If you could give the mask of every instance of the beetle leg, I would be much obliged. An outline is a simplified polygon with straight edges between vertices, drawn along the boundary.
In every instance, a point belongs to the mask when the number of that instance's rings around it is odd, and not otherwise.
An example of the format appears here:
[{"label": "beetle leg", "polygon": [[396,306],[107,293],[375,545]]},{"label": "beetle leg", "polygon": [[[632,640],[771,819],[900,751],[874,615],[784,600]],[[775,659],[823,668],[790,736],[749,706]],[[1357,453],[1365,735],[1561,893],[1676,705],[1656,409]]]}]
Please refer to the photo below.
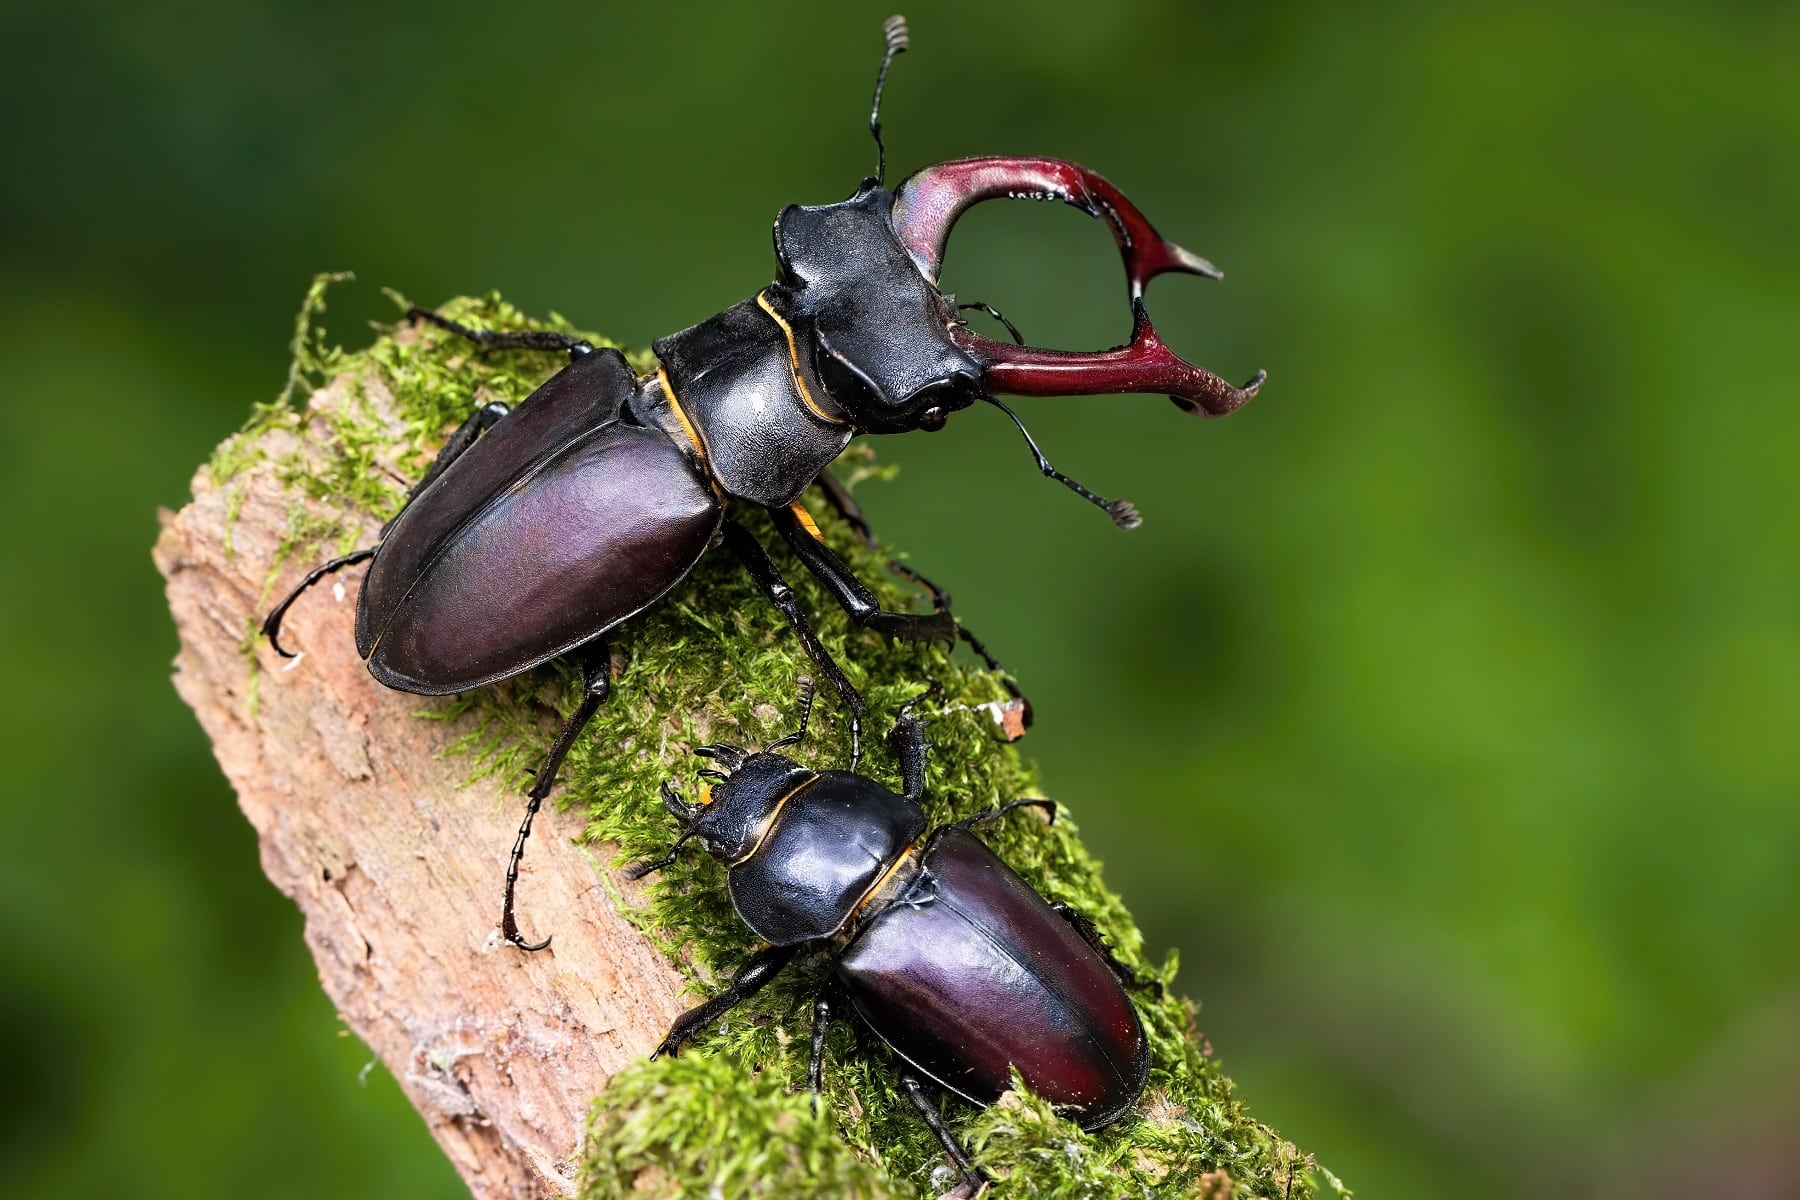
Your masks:
[{"label": "beetle leg", "polygon": [[567,352],[572,360],[592,352],[595,348],[588,341],[571,335],[548,330],[504,331],[474,329],[442,316],[431,310],[413,307],[405,315],[405,320],[426,322],[468,339],[484,350],[524,349]]},{"label": "beetle leg", "polygon": [[282,647],[278,639],[280,627],[287,611],[303,593],[326,576],[347,567],[372,558],[377,551],[370,546],[333,559],[316,567],[268,613],[260,629],[280,657],[291,658],[297,657]]},{"label": "beetle leg", "polygon": [[946,608],[928,614],[898,613],[882,609],[873,593],[853,575],[847,565],[824,542],[811,518],[798,501],[788,509],[770,508],[776,527],[800,559],[825,586],[837,602],[857,624],[895,638],[922,641],[940,640],[954,643],[957,631],[956,622]]},{"label": "beetle leg", "polygon": [[824,1054],[826,1038],[832,1021],[832,1002],[839,996],[835,981],[828,981],[815,999],[808,1077],[814,1115],[818,1114],[823,1082]]},{"label": "beetle leg", "polygon": [[[979,638],[958,620],[956,634],[1000,679],[1000,683],[1012,698],[1012,707],[1017,709],[1019,717],[1018,731],[1006,739],[1015,741],[1033,723],[1032,707],[1013,676],[992,654]],[[816,481],[821,491],[833,508],[850,526],[860,540],[873,551],[880,552],[881,548],[863,514],[844,484],[829,471],[822,471]],[[950,613],[951,596],[930,579],[899,560],[889,558],[886,563],[889,569],[923,589],[930,595],[934,612]]]},{"label": "beetle leg", "polygon": [[[821,491],[834,510],[848,523],[859,540],[872,551],[879,553],[881,548],[861,510],[843,483],[827,470],[820,473],[816,480]],[[934,612],[949,612],[951,607],[950,594],[925,576],[898,559],[888,558],[886,564],[889,570],[921,588],[930,595]],[[959,634],[973,645],[977,644],[974,639],[959,629]],[[989,658],[989,665],[996,670],[1002,669]]]},{"label": "beetle leg", "polygon": [[726,519],[722,526],[724,539],[769,600],[781,610],[820,671],[838,694],[849,714],[851,738],[850,770],[854,771],[860,760],[862,715],[867,711],[866,703],[815,634],[791,588],[782,578],[767,552],[751,533],[734,520]]},{"label": "beetle leg", "polygon": [[953,823],[963,829],[973,829],[976,825],[997,820],[1012,811],[1020,808],[1033,807],[1041,809],[1046,815],[1046,824],[1054,824],[1057,813],[1056,801],[1039,797],[1015,800],[970,816]]},{"label": "beetle leg", "polygon": [[1116,957],[1090,918],[1074,907],[1065,903],[1058,902],[1051,905],[1052,909],[1068,923],[1087,944],[1099,954],[1122,984],[1130,988],[1150,991],[1159,998],[1164,995],[1164,987],[1160,980],[1145,978]]},{"label": "beetle leg", "polygon": [[801,676],[798,681],[798,696],[801,709],[799,723],[795,731],[777,739],[766,746],[764,752],[771,753],[802,742],[806,736],[816,692],[814,681],[808,676]]},{"label": "beetle leg", "polygon": [[525,939],[518,929],[515,911],[515,895],[520,865],[535,817],[554,784],[555,777],[570,747],[610,692],[610,655],[606,640],[601,637],[579,651],[579,663],[583,677],[583,697],[573,714],[567,720],[537,773],[528,795],[528,805],[511,852],[505,878],[501,931],[505,940],[524,950],[535,951],[550,946],[551,937],[535,943]]},{"label": "beetle leg", "polygon": [[[640,880],[675,863],[679,858],[684,845],[691,837],[695,836],[695,831],[691,829],[680,835],[669,851],[662,856],[652,860],[640,860],[627,865],[621,872],[627,880]],[[668,785],[666,781],[663,786],[667,789]]]},{"label": "beetle leg", "polygon": [[[835,511],[849,524],[859,540],[871,550],[879,553],[881,548],[861,509],[842,482],[827,469],[820,473],[816,481],[822,493]],[[930,595],[935,612],[949,612],[951,605],[950,595],[931,580],[898,559],[888,558],[887,565],[890,570],[923,589]]]},{"label": "beetle leg", "polygon": [[[872,550],[879,550],[879,545],[859,506],[843,482],[827,469],[820,472],[815,482],[833,508],[852,528],[860,540]],[[933,585],[923,582],[922,577],[916,577],[918,581],[936,596],[942,596],[947,606],[948,596]],[[890,560],[890,568],[910,578],[915,578],[898,560]]]},{"label": "beetle leg", "polygon": [[909,703],[902,711],[888,735],[889,744],[901,768],[903,783],[903,794],[906,799],[917,802],[923,797],[926,781],[926,765],[929,748],[924,722],[911,714]]},{"label": "beetle leg", "polygon": [[962,1174],[964,1181],[972,1190],[971,1194],[977,1194],[987,1183],[987,1177],[976,1168],[967,1153],[950,1132],[937,1108],[927,1098],[919,1081],[913,1074],[903,1072],[899,1078],[901,1088]]},{"label": "beetle leg", "polygon": [[754,954],[735,975],[729,985],[717,996],[681,1014],[676,1020],[667,1036],[651,1054],[649,1058],[678,1054],[681,1047],[733,1007],[752,996],[772,980],[800,949],[800,944],[783,946],[768,946]]}]

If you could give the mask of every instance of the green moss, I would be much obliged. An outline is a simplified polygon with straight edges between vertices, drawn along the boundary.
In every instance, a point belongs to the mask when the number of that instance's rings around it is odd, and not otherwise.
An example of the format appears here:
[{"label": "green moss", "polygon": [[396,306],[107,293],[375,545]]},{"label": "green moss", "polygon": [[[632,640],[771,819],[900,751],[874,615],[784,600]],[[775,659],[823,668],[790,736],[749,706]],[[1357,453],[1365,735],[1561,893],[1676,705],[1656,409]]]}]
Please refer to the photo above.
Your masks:
[{"label": "green moss", "polygon": [[[804,1090],[811,1003],[825,964],[803,959],[676,1060],[640,1064],[621,1073],[597,1102],[583,1173],[583,1196],[918,1196],[941,1191],[953,1181],[932,1137],[893,1086],[891,1065],[840,1022],[830,1036],[824,1116],[814,1119]],[[718,739],[756,747],[793,728],[799,677],[811,669],[794,638],[728,554],[713,553],[654,610],[614,634],[614,696],[571,751],[553,802],[588,813],[587,839],[615,863],[662,853],[676,832],[657,799],[664,778],[690,794],[696,785],[693,746]],[[429,328],[351,351],[329,345],[317,322],[331,277],[320,277],[297,322],[293,376],[281,399],[257,409],[242,434],[221,448],[212,468],[221,485],[248,469],[272,471],[297,498],[281,556],[339,554],[370,517],[389,518],[452,428],[482,399],[517,403],[562,363],[557,355],[527,352],[478,354],[456,337]],[[1154,1057],[1149,1089],[1135,1116],[1087,1135],[1035,1098],[1016,1094],[986,1111],[948,1104],[952,1124],[1007,1195],[1069,1197],[1173,1194],[1302,1197],[1313,1193],[1312,1160],[1249,1116],[1194,1029],[1194,1008],[1171,989],[1165,998],[1138,996]],[[943,647],[890,642],[852,627],[803,569],[783,554],[782,569],[815,615],[820,636],[870,702],[864,771],[893,781],[897,771],[880,736],[901,704],[934,678],[944,693],[923,711],[932,719],[928,811],[939,822],[1039,791],[1032,766],[997,738],[986,705],[1005,697],[996,677]],[[732,911],[717,862],[696,851],[661,873],[632,919],[693,981],[696,1002],[743,963],[755,941]],[[1066,817],[1049,826],[1026,809],[983,833],[995,850],[1048,898],[1088,912],[1125,963],[1172,986],[1175,961],[1146,962],[1139,933]],[[523,787],[577,691],[572,671],[549,671],[427,708],[422,717],[474,719],[457,749],[473,775],[498,774]],[[919,601],[818,501],[811,505],[829,542],[892,607],[915,607]],[[844,765],[847,730],[829,692],[822,691],[811,735],[795,756],[819,769]],[[560,318],[536,324],[496,296],[452,301],[441,310],[478,327],[570,329]],[[848,482],[885,473],[859,445],[838,466]],[[527,935],[554,932],[560,915],[533,909],[528,889],[520,908]],[[777,542],[764,513],[734,514],[769,544]],[[323,389],[306,410],[293,402],[310,389]]]}]

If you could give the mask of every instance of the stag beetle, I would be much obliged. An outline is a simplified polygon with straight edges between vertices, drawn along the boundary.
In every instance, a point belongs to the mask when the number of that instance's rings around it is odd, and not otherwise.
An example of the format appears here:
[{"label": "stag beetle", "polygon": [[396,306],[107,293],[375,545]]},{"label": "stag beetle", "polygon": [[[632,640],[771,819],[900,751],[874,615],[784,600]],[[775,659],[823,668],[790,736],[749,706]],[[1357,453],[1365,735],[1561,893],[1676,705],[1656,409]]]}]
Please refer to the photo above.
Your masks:
[{"label": "stag beetle", "polygon": [[803,690],[800,728],[756,754],[731,745],[704,745],[695,752],[722,765],[694,804],[663,783],[663,802],[685,830],[666,856],[627,869],[634,879],[671,864],[691,837],[725,865],[732,904],[747,926],[769,944],[749,959],[719,995],[681,1015],[652,1056],[670,1054],[768,983],[805,947],[826,949],[833,972],[814,1009],[809,1078],[816,1100],[822,1081],[824,1042],[838,998],[901,1059],[901,1088],[972,1184],[980,1177],[923,1092],[920,1076],[980,1106],[993,1103],[1009,1088],[1014,1068],[1033,1091],[1066,1110],[1086,1130],[1116,1120],[1135,1102],[1146,1084],[1150,1056],[1140,1018],[1121,984],[1151,987],[1111,955],[1090,922],[1072,908],[1050,905],[973,834],[973,828],[1023,806],[1041,807],[1054,819],[1053,801],[1022,799],[928,831],[923,798],[928,741],[913,709],[936,685],[905,705],[888,737],[904,778],[901,794],[852,771],[810,771],[778,752],[804,738],[813,694]]},{"label": "stag beetle", "polygon": [[[412,694],[443,695],[483,687],[568,655],[582,668],[585,692],[538,771],[507,868],[501,931],[511,943],[532,950],[517,928],[512,901],[525,842],[567,749],[609,691],[606,634],[679,584],[709,546],[722,539],[785,616],[850,715],[852,770],[858,761],[863,700],[814,635],[790,588],[756,538],[725,513],[730,503],[764,506],[793,552],[861,627],[922,641],[963,637],[997,670],[986,650],[954,621],[941,589],[906,571],[933,595],[933,613],[888,612],[823,541],[799,497],[815,481],[865,538],[868,529],[826,468],[856,434],[934,430],[979,399],[997,406],[1017,424],[1040,468],[1129,527],[1138,519],[1128,502],[1106,500],[1055,470],[996,392],[1036,395],[1163,391],[1190,414],[1223,416],[1256,394],[1264,373],[1235,388],[1165,348],[1143,308],[1144,284],[1165,271],[1220,277],[1213,265],[1164,239],[1115,187],[1086,168],[1051,158],[987,156],[928,166],[888,189],[878,111],[889,66],[909,42],[903,20],[890,18],[870,114],[879,170],[842,203],[783,208],[773,225],[778,274],[770,286],[712,318],[652,343],[658,369],[638,378],[620,353],[553,331],[502,332],[473,329],[423,309],[410,314],[487,348],[566,351],[573,360],[510,413],[497,404],[479,409],[454,435],[375,545],[318,566],[268,616],[262,628],[278,651],[282,615],[306,588],[330,572],[373,558],[357,602],[356,648],[380,683]],[[1124,258],[1135,328],[1129,345],[1084,354],[1001,343],[970,331],[957,305],[936,286],[951,226],[972,204],[998,197],[1058,199],[1107,222]]]}]

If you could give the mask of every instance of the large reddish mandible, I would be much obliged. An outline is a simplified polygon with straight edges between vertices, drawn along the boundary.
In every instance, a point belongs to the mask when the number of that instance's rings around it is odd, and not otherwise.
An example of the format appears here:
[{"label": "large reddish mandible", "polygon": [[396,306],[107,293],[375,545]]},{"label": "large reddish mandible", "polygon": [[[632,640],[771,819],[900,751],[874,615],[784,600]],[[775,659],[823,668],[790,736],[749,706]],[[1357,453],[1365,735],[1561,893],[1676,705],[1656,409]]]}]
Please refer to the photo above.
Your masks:
[{"label": "large reddish mandible", "polygon": [[1009,345],[958,327],[951,332],[956,343],[983,363],[989,389],[1016,395],[1082,395],[1130,392],[1165,392],[1185,411],[1206,417],[1229,414],[1256,394],[1267,374],[1260,370],[1240,388],[1181,358],[1165,346],[1149,319],[1143,303],[1144,286],[1158,274],[1177,272],[1219,279],[1223,274],[1208,261],[1161,236],[1142,213],[1109,181],[1082,166],[1055,158],[996,156],[958,160],[927,167],[907,178],[896,190],[894,225],[901,242],[926,277],[936,284],[951,228],[968,207],[985,200],[1001,198],[1062,201],[1107,222],[1123,257],[1134,318],[1132,340],[1125,346],[1102,352],[1077,352]]}]

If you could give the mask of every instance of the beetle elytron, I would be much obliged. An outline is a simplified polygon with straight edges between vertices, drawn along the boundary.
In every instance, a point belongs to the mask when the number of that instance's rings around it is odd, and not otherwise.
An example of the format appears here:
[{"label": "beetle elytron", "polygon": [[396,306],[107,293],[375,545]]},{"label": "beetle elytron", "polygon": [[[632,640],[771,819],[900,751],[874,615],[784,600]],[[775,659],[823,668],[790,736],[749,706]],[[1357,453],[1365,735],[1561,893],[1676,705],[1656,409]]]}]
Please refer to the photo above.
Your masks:
[{"label": "beetle elytron", "polygon": [[[934,613],[887,612],[821,539],[799,496],[817,480],[831,498],[843,498],[826,469],[856,434],[942,429],[949,415],[984,400],[1018,420],[993,394],[1054,395],[1159,391],[1196,416],[1228,414],[1257,393],[1263,373],[1238,388],[1179,358],[1161,342],[1143,307],[1144,285],[1166,271],[1219,277],[1211,263],[1164,239],[1114,185],[1078,164],[1042,157],[976,157],[923,168],[889,190],[878,116],[887,69],[908,42],[903,21],[891,19],[870,118],[881,167],[842,203],[783,208],[774,224],[777,278],[756,295],[697,325],[652,343],[659,367],[640,379],[618,353],[561,333],[476,331],[420,309],[413,314],[489,348],[565,350],[573,360],[511,412],[487,405],[457,431],[376,545],[319,566],[268,616],[263,629],[275,646],[283,614],[305,588],[332,570],[373,558],[356,605],[356,645],[377,681],[408,693],[437,696],[480,688],[566,655],[581,667],[585,693],[538,771],[507,869],[501,928],[506,940],[533,950],[518,930],[512,900],[530,826],[568,748],[609,691],[606,633],[655,602],[684,578],[708,547],[722,539],[784,614],[849,713],[855,768],[864,702],[823,648],[764,548],[726,512],[730,504],[763,506],[792,550],[859,625],[896,637],[946,640],[961,633],[938,590]],[[1107,222],[1124,260],[1135,327],[1128,345],[1105,352],[1067,352],[1001,343],[972,332],[937,283],[950,230],[970,205],[1000,197],[1060,200]],[[1129,527],[1138,520],[1130,504],[1103,499],[1055,470],[1025,435],[1039,467]]]}]

